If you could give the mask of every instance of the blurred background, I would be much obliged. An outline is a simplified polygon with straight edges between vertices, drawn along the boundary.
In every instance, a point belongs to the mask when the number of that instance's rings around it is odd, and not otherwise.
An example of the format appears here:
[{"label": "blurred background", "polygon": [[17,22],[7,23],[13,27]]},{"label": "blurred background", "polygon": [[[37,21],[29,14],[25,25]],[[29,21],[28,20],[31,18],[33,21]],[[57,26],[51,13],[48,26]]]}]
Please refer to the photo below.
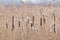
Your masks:
[{"label": "blurred background", "polygon": [[60,4],[60,1],[58,0],[0,0],[0,4],[9,5],[9,4],[20,5],[21,3],[22,2],[26,4],[45,4],[43,5],[47,4],[46,5],[50,3],[54,5]]}]

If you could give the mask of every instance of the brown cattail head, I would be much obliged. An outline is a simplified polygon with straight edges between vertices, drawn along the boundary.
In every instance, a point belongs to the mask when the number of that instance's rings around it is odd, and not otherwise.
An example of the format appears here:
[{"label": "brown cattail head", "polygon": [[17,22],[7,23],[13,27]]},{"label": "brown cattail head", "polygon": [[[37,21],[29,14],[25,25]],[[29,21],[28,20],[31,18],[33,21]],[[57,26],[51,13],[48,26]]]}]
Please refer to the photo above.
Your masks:
[{"label": "brown cattail head", "polygon": [[32,21],[30,21],[30,24],[32,28],[34,25],[34,15],[32,18]]},{"label": "brown cattail head", "polygon": [[18,21],[19,25],[19,28],[21,26],[20,21]]},{"label": "brown cattail head", "polygon": [[12,32],[14,28],[14,16],[12,16]]},{"label": "brown cattail head", "polygon": [[8,28],[8,25],[6,21],[6,28]]},{"label": "brown cattail head", "polygon": [[31,27],[33,27],[33,24],[31,20],[30,23]]},{"label": "brown cattail head", "polygon": [[40,24],[42,27],[42,18],[40,18]]},{"label": "brown cattail head", "polygon": [[33,23],[31,23],[31,28],[33,25]]},{"label": "brown cattail head", "polygon": [[56,33],[55,28],[55,23],[54,26],[54,33]]}]

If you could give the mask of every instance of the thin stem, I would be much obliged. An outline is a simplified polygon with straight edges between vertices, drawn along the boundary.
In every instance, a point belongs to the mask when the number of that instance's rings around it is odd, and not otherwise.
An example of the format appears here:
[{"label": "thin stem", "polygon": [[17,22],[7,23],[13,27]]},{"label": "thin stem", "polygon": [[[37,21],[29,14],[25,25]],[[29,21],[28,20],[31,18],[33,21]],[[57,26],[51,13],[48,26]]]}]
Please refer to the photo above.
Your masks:
[{"label": "thin stem", "polygon": [[32,23],[34,26],[34,21],[35,17],[33,15],[32,20],[33,23]]},{"label": "thin stem", "polygon": [[55,14],[53,14],[54,18],[54,23],[55,21]]},{"label": "thin stem", "polygon": [[45,24],[45,18],[43,14],[43,21]]},{"label": "thin stem", "polygon": [[55,14],[53,14],[54,18],[54,34],[56,32],[55,29]]}]

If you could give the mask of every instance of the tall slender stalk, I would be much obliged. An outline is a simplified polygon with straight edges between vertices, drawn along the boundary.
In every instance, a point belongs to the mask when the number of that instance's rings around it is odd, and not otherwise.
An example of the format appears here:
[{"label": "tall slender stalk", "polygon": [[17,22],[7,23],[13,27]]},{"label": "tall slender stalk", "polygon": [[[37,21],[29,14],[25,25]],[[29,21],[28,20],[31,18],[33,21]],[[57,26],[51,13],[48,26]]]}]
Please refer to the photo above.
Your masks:
[{"label": "tall slender stalk", "polygon": [[55,14],[53,14],[54,18],[54,33],[56,33],[55,28]]},{"label": "tall slender stalk", "polygon": [[12,30],[11,28],[12,34],[12,40],[13,40],[13,35],[14,23],[14,16],[12,16]]},{"label": "tall slender stalk", "polygon": [[43,16],[43,21],[45,25],[45,20],[46,22],[44,15]]}]

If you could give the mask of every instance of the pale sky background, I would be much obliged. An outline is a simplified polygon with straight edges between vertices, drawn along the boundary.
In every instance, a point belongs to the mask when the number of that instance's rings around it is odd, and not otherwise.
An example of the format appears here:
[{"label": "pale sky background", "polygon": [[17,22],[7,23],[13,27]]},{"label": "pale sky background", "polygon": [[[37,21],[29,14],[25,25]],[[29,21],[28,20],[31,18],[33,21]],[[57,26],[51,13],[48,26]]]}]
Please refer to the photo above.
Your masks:
[{"label": "pale sky background", "polygon": [[17,5],[20,4],[20,0],[0,0],[1,5],[2,4],[9,5],[9,3],[12,3]]},{"label": "pale sky background", "polygon": [[[46,4],[50,3],[48,2],[51,1],[52,5],[53,4],[60,2],[60,1],[56,0],[22,0],[22,2],[26,3],[27,4],[31,3],[36,4],[43,4],[41,3]],[[11,2],[14,4],[18,5],[19,3],[20,5],[20,0],[0,0],[0,3],[2,3],[6,5],[7,5]]]}]

